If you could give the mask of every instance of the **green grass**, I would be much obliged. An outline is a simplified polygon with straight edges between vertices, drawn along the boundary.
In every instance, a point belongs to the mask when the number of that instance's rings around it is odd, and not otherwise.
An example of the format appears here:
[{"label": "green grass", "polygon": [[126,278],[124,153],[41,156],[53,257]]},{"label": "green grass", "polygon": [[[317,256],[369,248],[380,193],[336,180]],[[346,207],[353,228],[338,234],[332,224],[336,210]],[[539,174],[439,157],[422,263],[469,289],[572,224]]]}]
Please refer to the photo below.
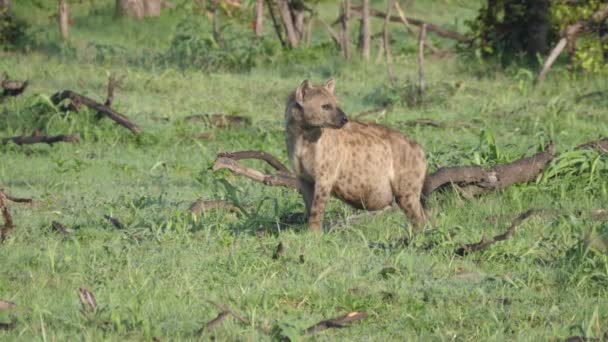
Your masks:
[{"label": "green grass", "polygon": [[[571,151],[574,146],[608,134],[605,95],[577,100],[579,95],[608,89],[607,79],[555,69],[542,87],[533,88],[533,72],[513,66],[503,70],[465,55],[440,59],[427,57],[427,94],[424,103],[412,107],[401,96],[413,93],[417,72],[413,41],[395,25],[395,71],[403,88],[389,88],[384,63],[344,62],[327,48],[279,56],[292,59],[274,66],[260,65],[247,72],[204,72],[113,57],[99,64],[84,50],[69,54],[46,46],[62,47],[53,32],[55,25],[37,13],[33,29],[46,28],[47,43],[32,46],[29,53],[5,54],[0,60],[0,71],[31,80],[31,86],[23,96],[0,103],[0,137],[14,136],[40,129],[49,134],[81,133],[82,143],[50,146],[0,146],[0,185],[12,195],[35,198],[34,205],[9,204],[16,226],[0,249],[0,299],[14,301],[18,308],[0,313],[0,322],[17,321],[15,329],[0,332],[0,340],[186,340],[202,338],[195,332],[219,313],[209,301],[228,305],[251,322],[246,326],[230,318],[204,339],[235,340],[264,340],[286,336],[296,340],[303,329],[323,319],[365,309],[370,317],[345,329],[330,329],[314,337],[323,340],[543,340],[578,335],[600,337],[608,327],[608,254],[584,246],[590,232],[608,233],[608,223],[595,220],[590,211],[608,207],[608,159],[597,154]],[[351,115],[389,102],[394,107],[386,116],[369,118],[396,128],[424,145],[432,171],[440,166],[480,163],[487,166],[533,154],[552,138],[562,156],[537,182],[516,186],[469,201],[450,191],[432,196],[429,205],[432,229],[412,238],[408,247],[394,245],[410,228],[402,213],[394,210],[342,225],[320,236],[308,233],[303,225],[281,226],[280,216],[303,210],[303,203],[294,191],[268,187],[228,173],[209,171],[217,152],[251,149],[265,150],[286,162],[282,123],[285,97],[306,77],[318,83],[335,76],[342,108]],[[161,53],[169,47],[173,28],[181,19],[172,16],[140,23],[120,22],[120,29],[109,27],[112,11],[99,5],[100,14],[82,6],[74,20],[72,47],[87,47],[91,42],[127,46],[125,56],[137,56],[144,48]],[[144,132],[139,139],[107,120],[95,121],[93,112],[64,113],[48,103],[48,97],[58,90],[72,89],[103,101],[109,72],[127,76],[117,92],[114,107],[140,125]],[[409,14],[447,25],[475,16],[476,2],[436,0],[414,5]],[[453,254],[460,245],[503,232],[515,216],[530,208],[551,209],[524,222],[513,238],[463,258]],[[217,130],[210,141],[195,138],[212,128],[183,122],[187,115],[218,112],[252,117],[252,127]],[[240,216],[219,209],[194,218],[186,209],[197,198],[233,200],[247,211]],[[88,317],[81,313],[77,290],[83,286],[95,294],[100,309]],[[332,199],[325,220],[344,222],[360,213]],[[445,128],[405,126],[402,122],[422,117],[448,123]],[[49,228],[57,220],[75,231],[70,237],[61,237]],[[270,255],[280,241],[285,245],[285,258],[274,261]],[[127,227],[117,231],[103,215],[118,217]],[[142,32],[163,31],[147,45],[140,40]]]}]

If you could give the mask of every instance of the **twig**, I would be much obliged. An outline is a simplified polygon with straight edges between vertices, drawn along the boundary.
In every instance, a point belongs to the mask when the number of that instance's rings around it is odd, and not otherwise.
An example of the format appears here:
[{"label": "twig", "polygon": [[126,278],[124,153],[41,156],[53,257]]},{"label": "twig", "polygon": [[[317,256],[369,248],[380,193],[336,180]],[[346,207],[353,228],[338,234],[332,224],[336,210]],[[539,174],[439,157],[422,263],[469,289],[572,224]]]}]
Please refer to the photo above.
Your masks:
[{"label": "twig", "polygon": [[278,38],[283,48],[287,47],[286,46],[286,43],[282,37],[281,28],[276,18],[273,7],[273,2],[270,0],[266,0],[267,8],[268,6],[270,16],[273,23],[274,28]]},{"label": "twig", "polygon": [[[227,169],[236,174],[242,175],[255,181],[260,182],[266,185],[275,186],[281,186],[289,188],[298,189],[298,184],[294,175],[290,173],[282,171],[279,171],[275,174],[266,174],[260,171],[241,165],[234,159],[229,157],[225,157],[219,154],[212,168],[215,171],[222,169]],[[262,157],[252,156],[251,158],[264,160]],[[250,150],[245,152],[251,152]]]},{"label": "twig", "polygon": [[15,308],[16,306],[16,304],[12,302],[3,300],[0,300],[0,311],[4,311]]},{"label": "twig", "polygon": [[427,118],[419,118],[417,119],[409,120],[400,122],[400,124],[402,124],[406,126],[429,126],[438,128],[442,128],[446,127],[446,124],[442,122],[439,122],[435,120]]},{"label": "twig", "polygon": [[0,243],[4,242],[9,233],[14,227],[13,221],[7,206],[6,205],[6,201],[7,199],[4,193],[0,191],[0,210],[2,213],[3,221],[3,225],[0,229]]},{"label": "twig", "polygon": [[355,311],[342,316],[335,318],[322,321],[310,327],[305,330],[305,334],[309,335],[314,334],[329,328],[344,328],[349,326],[345,324],[361,320],[367,317],[367,313],[362,311]]},{"label": "twig", "polygon": [[545,61],[542,68],[537,80],[537,84],[542,84],[544,81],[548,72],[557,58],[561,53],[567,44],[567,38],[561,38],[557,45],[553,49],[548,57]]},{"label": "twig", "polygon": [[201,114],[191,115],[184,118],[187,123],[203,122],[208,125],[215,128],[223,128],[243,126],[247,126],[251,125],[251,118],[237,115],[228,115],[215,113],[213,114]]},{"label": "twig", "polygon": [[218,153],[218,157],[223,157],[232,159],[236,160],[247,159],[257,159],[262,160],[266,162],[270,165],[276,170],[288,173],[290,172],[288,168],[276,158],[270,154],[262,151],[253,151],[249,151],[227,152]]},{"label": "twig", "polygon": [[482,250],[497,242],[506,240],[511,239],[517,228],[522,222],[533,214],[539,211],[535,209],[529,209],[529,210],[517,216],[512,222],[510,226],[505,233],[494,236],[495,237],[491,239],[487,239],[484,235],[480,242],[465,245],[456,250],[455,253],[458,255],[463,256],[470,253]]},{"label": "twig", "polygon": [[424,43],[426,39],[426,29],[428,25],[424,24],[420,26],[420,31],[418,39],[418,59],[419,75],[419,79],[418,94],[421,100],[422,100],[424,93],[425,89],[424,66]]},{"label": "twig", "polygon": [[126,229],[125,228],[125,227],[118,219],[108,215],[104,215],[104,218],[110,222],[114,227],[120,230]]},{"label": "twig", "polygon": [[201,335],[205,332],[209,333],[210,332],[223,322],[227,316],[231,314],[230,313],[229,311],[224,310],[219,313],[217,317],[205,324],[205,327],[199,330],[198,334]]},{"label": "twig", "polygon": [[249,325],[251,323],[246,319],[238,314],[226,305],[221,305],[214,302],[210,300],[207,300],[208,302],[216,307],[223,312],[227,312],[235,318],[245,325]]},{"label": "twig", "polygon": [[52,222],[51,226],[53,230],[57,232],[67,236],[71,234],[72,232],[72,230],[65,227],[64,225],[57,221],[52,221]]},{"label": "twig", "polygon": [[365,111],[361,112],[354,116],[355,118],[360,119],[366,116],[368,116],[372,114],[379,113],[379,115],[383,115],[385,112],[391,108],[383,107],[378,107]]},{"label": "twig", "polygon": [[93,313],[97,311],[97,304],[96,299],[93,293],[91,293],[88,289],[81,287],[78,294],[82,306],[82,310],[83,314],[88,315],[89,313]]},{"label": "twig", "polygon": [[29,198],[21,198],[15,197],[5,193],[4,190],[5,189],[0,189],[0,192],[3,192],[7,200],[8,200],[15,203],[32,203],[33,201],[33,199]]},{"label": "twig", "polygon": [[384,18],[383,31],[383,46],[385,54],[386,65],[387,71],[389,78],[389,80],[393,86],[396,86],[396,78],[393,71],[391,58],[388,25],[389,22],[391,9],[392,9],[396,0],[388,0],[387,10]]},{"label": "twig", "polygon": [[80,134],[73,134],[71,135],[67,135],[47,136],[43,135],[23,136],[4,138],[0,141],[3,144],[7,144],[8,142],[12,142],[20,146],[30,144],[45,143],[51,145],[55,143],[62,142],[66,142],[75,143],[80,142]]},{"label": "twig", "polygon": [[84,105],[99,113],[101,113],[114,121],[118,124],[130,130],[133,134],[138,135],[142,131],[137,125],[133,123],[125,116],[115,111],[109,107],[101,104],[87,97],[70,90],[65,90],[55,94],[51,97],[51,101],[56,105],[66,99],[68,99],[73,102]]},{"label": "twig", "polygon": [[275,251],[272,258],[275,260],[277,260],[283,257],[285,252],[284,246],[282,242],[279,242]]},{"label": "twig", "polygon": [[[457,32],[448,30],[437,25],[415,18],[407,17],[406,19],[409,24],[415,26],[419,27],[426,23],[427,27],[427,30],[433,32],[442,37],[452,39],[462,43],[469,43],[472,39]],[[387,14],[380,11],[374,9],[370,9],[370,15],[380,18],[386,18]],[[362,6],[350,6],[356,15],[361,15]],[[392,22],[403,22],[399,16],[390,16],[388,20]]]},{"label": "twig", "polygon": [[189,211],[194,214],[197,215],[204,211],[212,210],[217,209],[225,209],[230,212],[240,212],[240,209],[232,204],[222,200],[203,200],[199,198],[189,207]]}]

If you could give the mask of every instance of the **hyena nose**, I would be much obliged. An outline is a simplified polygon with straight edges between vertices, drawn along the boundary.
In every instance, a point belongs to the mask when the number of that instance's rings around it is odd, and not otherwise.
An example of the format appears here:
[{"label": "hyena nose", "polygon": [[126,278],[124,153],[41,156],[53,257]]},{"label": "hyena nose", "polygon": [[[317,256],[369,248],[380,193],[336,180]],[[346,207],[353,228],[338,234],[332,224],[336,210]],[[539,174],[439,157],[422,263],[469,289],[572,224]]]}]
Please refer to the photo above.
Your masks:
[{"label": "hyena nose", "polygon": [[340,118],[340,123],[342,126],[346,124],[348,121],[348,117],[347,119],[346,115],[342,115],[341,120]]}]

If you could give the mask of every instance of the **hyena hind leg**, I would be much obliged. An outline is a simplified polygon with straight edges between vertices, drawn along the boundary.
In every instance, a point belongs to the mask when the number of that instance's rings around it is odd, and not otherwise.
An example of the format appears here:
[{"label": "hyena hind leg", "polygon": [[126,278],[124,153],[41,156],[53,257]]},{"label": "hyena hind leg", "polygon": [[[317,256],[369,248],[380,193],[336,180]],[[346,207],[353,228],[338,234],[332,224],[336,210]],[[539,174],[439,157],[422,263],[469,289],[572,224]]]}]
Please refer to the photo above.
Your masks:
[{"label": "hyena hind leg", "polygon": [[395,197],[396,201],[399,206],[404,212],[406,216],[410,219],[414,226],[414,230],[418,232],[422,230],[426,222],[426,214],[421,203],[420,199],[420,195],[413,192],[402,194],[397,194]]}]

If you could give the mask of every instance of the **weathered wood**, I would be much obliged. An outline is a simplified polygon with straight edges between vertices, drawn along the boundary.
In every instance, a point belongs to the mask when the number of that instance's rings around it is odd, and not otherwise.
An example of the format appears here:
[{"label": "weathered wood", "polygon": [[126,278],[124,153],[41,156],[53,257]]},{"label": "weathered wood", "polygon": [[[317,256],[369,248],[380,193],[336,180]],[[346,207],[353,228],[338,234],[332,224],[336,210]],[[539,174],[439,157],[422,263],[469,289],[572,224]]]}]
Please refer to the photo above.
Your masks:
[{"label": "weathered wood", "polygon": [[361,320],[367,317],[367,313],[363,311],[354,311],[342,316],[335,318],[322,321],[310,327],[305,330],[305,334],[310,335],[325,330],[329,328],[343,328],[348,327],[347,323],[349,323]]},{"label": "weathered wood", "polygon": [[137,125],[133,123],[125,116],[115,111],[109,107],[101,104],[85,96],[70,90],[65,90],[55,94],[51,97],[51,101],[56,105],[67,99],[74,102],[84,105],[99,113],[101,113],[114,121],[118,124],[130,130],[133,134],[137,135],[141,133],[141,129]]},{"label": "weathered wood", "polygon": [[62,142],[68,142],[75,143],[80,142],[80,134],[73,134],[71,135],[63,135],[51,136],[41,135],[25,136],[21,136],[6,138],[2,138],[0,141],[2,144],[6,144],[12,142],[18,145],[25,145],[30,144],[45,143],[51,145],[55,143]]}]

